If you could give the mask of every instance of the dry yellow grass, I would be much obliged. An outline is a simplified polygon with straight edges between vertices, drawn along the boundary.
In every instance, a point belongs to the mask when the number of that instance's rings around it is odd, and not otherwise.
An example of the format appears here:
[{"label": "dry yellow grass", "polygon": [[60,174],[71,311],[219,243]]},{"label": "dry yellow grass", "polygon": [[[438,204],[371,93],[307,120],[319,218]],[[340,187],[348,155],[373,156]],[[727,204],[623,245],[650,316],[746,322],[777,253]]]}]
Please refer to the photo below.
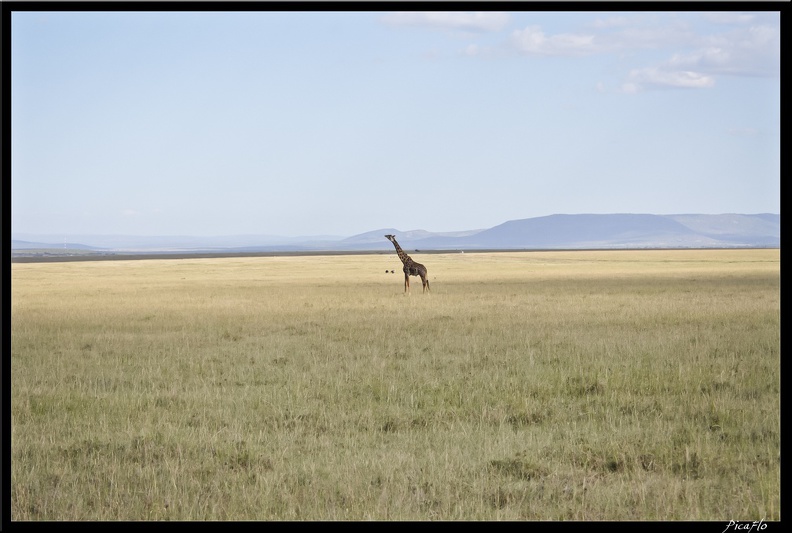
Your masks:
[{"label": "dry yellow grass", "polygon": [[381,519],[753,520],[780,518],[779,250],[690,250],[411,255],[429,268],[432,294],[403,296],[401,265],[395,255],[109,261],[12,265],[11,520],[178,519],[186,520]]}]

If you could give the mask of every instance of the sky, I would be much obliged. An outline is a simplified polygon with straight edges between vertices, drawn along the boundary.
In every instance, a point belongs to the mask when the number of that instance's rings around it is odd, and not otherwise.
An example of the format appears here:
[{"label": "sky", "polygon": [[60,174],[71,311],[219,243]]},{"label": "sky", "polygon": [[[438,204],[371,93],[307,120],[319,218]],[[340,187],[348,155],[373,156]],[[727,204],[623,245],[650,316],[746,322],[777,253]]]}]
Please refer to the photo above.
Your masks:
[{"label": "sky", "polygon": [[444,232],[489,228],[507,221],[556,214],[603,213],[780,213],[780,15],[776,12],[593,12],[13,12],[11,22],[11,233],[61,234],[349,236],[382,228]]}]

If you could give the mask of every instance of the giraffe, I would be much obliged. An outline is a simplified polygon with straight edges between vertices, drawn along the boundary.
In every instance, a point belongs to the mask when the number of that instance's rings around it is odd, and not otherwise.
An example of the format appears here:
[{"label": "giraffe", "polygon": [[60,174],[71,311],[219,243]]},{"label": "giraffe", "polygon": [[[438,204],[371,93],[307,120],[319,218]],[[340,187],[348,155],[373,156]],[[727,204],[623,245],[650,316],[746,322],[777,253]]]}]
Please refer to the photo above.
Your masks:
[{"label": "giraffe", "polygon": [[426,267],[423,265],[414,261],[410,256],[403,251],[397,242],[394,235],[385,235],[386,238],[392,242],[400,259],[404,265],[403,270],[405,277],[405,293],[409,294],[410,290],[409,276],[420,276],[422,283],[424,293],[429,290],[429,284]]}]

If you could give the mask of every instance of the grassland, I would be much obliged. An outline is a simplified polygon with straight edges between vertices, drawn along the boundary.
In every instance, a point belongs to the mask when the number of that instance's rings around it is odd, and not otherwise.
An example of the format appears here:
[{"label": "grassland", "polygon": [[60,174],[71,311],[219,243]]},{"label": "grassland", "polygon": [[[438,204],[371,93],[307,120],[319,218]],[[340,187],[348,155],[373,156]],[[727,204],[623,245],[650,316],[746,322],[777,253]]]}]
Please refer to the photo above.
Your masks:
[{"label": "grassland", "polygon": [[72,262],[12,265],[11,420],[11,520],[774,520],[780,519],[780,255],[778,250],[692,250],[413,255],[429,269],[432,293],[404,295],[399,259],[389,255]]}]

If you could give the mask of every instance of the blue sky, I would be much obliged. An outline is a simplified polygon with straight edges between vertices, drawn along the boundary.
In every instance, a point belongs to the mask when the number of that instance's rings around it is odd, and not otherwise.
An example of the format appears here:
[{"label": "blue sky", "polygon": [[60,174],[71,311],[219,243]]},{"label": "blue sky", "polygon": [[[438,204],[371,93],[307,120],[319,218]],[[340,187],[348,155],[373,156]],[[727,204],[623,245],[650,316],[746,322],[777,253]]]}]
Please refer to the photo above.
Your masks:
[{"label": "blue sky", "polygon": [[351,235],[377,229],[448,231],[486,228],[511,220],[561,213],[780,213],[780,16],[772,12],[591,12],[214,12],[13,12],[12,17],[11,223],[13,233],[172,235]]}]

